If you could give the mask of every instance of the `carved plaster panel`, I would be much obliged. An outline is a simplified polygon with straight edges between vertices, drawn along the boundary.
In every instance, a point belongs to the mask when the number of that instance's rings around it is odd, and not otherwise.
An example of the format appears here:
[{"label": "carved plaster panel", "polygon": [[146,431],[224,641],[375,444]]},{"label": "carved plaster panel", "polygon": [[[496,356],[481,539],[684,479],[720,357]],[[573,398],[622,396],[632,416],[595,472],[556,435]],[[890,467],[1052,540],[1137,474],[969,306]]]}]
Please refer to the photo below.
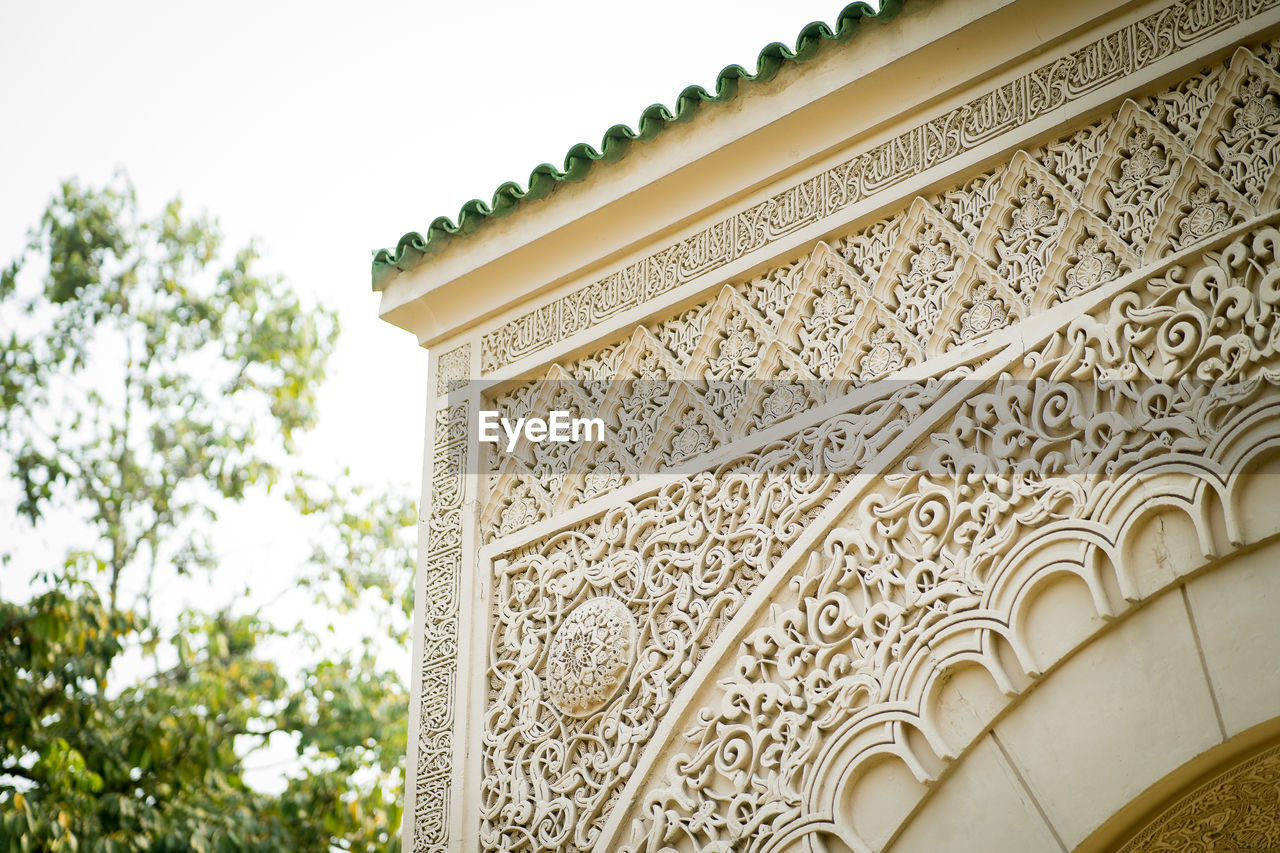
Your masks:
[{"label": "carved plaster panel", "polygon": [[[1272,0],[1190,0],[1169,6],[1062,57],[1054,58],[1022,77],[788,189],[576,291],[501,325],[483,336],[480,368],[488,375],[747,254],[806,225],[837,212],[1069,103],[1269,8]],[[1230,130],[1219,146],[1226,165],[1255,170],[1274,156],[1274,149],[1262,140],[1269,121],[1267,105],[1276,95],[1264,85],[1247,107],[1241,100],[1231,111]],[[1205,93],[1188,91],[1189,104],[1180,108],[1182,117],[1192,115]]]},{"label": "carved plaster panel", "polygon": [[[628,838],[635,851],[758,849],[804,815],[816,768],[849,726],[907,702],[932,644],[983,621],[1022,534],[1102,513],[1125,474],[1175,454],[1206,454],[1273,392],[1275,343],[1246,333],[1249,328],[1273,329],[1274,228],[1259,226],[1223,250],[1196,255],[1150,279],[1134,275],[1258,216],[1259,211],[1174,132],[1232,95],[1221,86],[1205,105],[1205,84],[1258,61],[1243,50],[1220,66],[1003,165],[749,282],[728,286],[708,301],[506,393],[499,406],[511,411],[553,393],[570,393],[610,415],[611,435],[583,474],[564,464],[547,480],[527,448],[505,458],[489,496],[487,533],[515,543],[519,531],[660,470],[693,424],[713,424],[682,452],[684,461],[734,447],[740,455],[512,549],[495,564],[493,636],[484,742],[481,843],[488,850],[606,850]],[[858,472],[882,471],[867,496],[844,515],[821,548],[791,558],[797,578],[785,601],[709,681],[726,685],[684,733],[692,748],[661,770],[644,798],[628,782],[691,677],[761,583]],[[604,600],[637,625],[636,663],[608,665],[608,685],[571,710],[548,683],[560,636],[584,605]],[[1060,312],[1062,328],[1038,349],[1011,348],[998,372],[983,340],[1024,320],[1119,283],[1117,295],[1082,317]],[[844,393],[844,412],[761,447],[750,447],[755,431],[806,416]],[[878,453],[930,428],[897,470],[877,468]],[[932,762],[891,737],[894,747],[927,779]],[[1231,316],[1242,287],[1252,295],[1246,321]],[[729,400],[726,386],[750,378],[752,392]],[[1017,680],[983,657],[1010,691]]]},{"label": "carved plaster panel", "polygon": [[[1230,464],[1231,442],[1275,403],[1279,234],[1268,218],[1280,193],[1275,135],[1279,51],[1268,45],[1216,65],[940,192],[907,200],[899,211],[718,293],[512,385],[487,402],[507,417],[555,408],[605,418],[605,440],[580,446],[519,446],[478,460],[477,534],[491,566],[486,686],[479,730],[479,847],[490,851],[763,850],[809,818],[834,758],[856,741],[900,756],[924,780],[949,753],[920,717],[920,692],[947,643],[984,665],[1010,694],[1035,670],[1025,656],[996,657],[992,636],[1017,646],[1010,622],[1015,555],[1032,531],[1097,531],[1098,549],[1114,548],[1125,477],[1198,458],[1216,489]],[[492,373],[675,287],[1259,12],[1266,3],[1178,2],[628,268],[488,332],[479,341],[481,372]],[[468,402],[453,400],[436,415],[425,565],[427,593],[414,784],[414,850],[446,850],[453,778],[459,579],[462,570]],[[462,389],[473,357],[468,343],[440,358],[440,392]],[[1091,568],[1082,568],[1103,607],[1116,606]]]},{"label": "carved plaster panel", "polygon": [[[1114,118],[1098,122],[942,193],[914,200],[906,210],[753,280],[724,287],[717,297],[561,367],[543,385],[577,385],[584,409],[601,410],[611,435],[601,457],[607,474],[593,475],[597,460],[582,455],[576,477],[567,458],[557,466],[534,464],[530,448],[505,456],[492,493],[493,523],[484,525],[488,539],[505,536],[662,468],[707,455],[775,421],[780,403],[764,382],[791,379],[804,384],[789,406],[802,411],[864,383],[923,362],[1085,292],[1239,223],[1260,210],[1190,149],[1221,133],[1205,116],[1233,120],[1225,106],[1245,84],[1240,68],[1260,75],[1266,66],[1243,49],[1228,64],[1194,76],[1164,93],[1124,104]],[[687,401],[627,392],[633,377],[686,388]],[[517,386],[495,402],[498,409],[515,416],[535,394],[536,381]],[[1182,128],[1197,120],[1202,133],[1186,145],[1165,124]],[[560,483],[589,478],[596,486],[563,490]],[[1208,104],[1205,80],[1224,81]],[[616,384],[615,398],[604,400],[604,391]]]},{"label": "carved plaster panel", "polygon": [[[1120,282],[1029,352],[1018,346],[973,375],[989,377],[953,405],[934,405],[914,424],[915,446],[891,465],[872,463],[876,475],[842,496],[843,509],[809,554],[789,553],[774,572],[795,575],[743,639],[743,655],[703,675],[718,697],[682,714],[679,745],[619,826],[629,826],[627,850],[763,850],[821,817],[829,830],[836,816],[825,810],[831,790],[877,755],[896,755],[921,781],[933,780],[956,750],[939,732],[926,701],[930,683],[957,659],[979,662],[1010,696],[1040,672],[1014,615],[1038,573],[1072,571],[1086,583],[1102,616],[1114,615],[1140,597],[1136,568],[1115,559],[1142,504],[1192,495],[1189,514],[1204,515],[1206,503],[1233,507],[1235,486],[1256,446],[1280,447],[1280,230],[1260,221],[1220,248],[1185,257],[1155,276]],[[856,850],[866,841],[845,837]]]}]

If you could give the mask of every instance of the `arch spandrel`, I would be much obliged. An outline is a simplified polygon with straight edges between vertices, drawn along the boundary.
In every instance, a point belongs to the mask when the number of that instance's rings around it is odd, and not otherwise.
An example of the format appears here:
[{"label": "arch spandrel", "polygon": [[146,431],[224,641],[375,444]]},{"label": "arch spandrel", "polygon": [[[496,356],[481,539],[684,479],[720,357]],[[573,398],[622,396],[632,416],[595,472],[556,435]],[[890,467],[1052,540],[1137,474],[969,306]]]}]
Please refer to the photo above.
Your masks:
[{"label": "arch spandrel", "polygon": [[[478,684],[469,743],[475,764],[453,776],[473,783],[464,849],[538,851],[890,851],[963,767],[996,766],[1013,801],[1035,801],[1034,789],[990,732],[1082,648],[1200,571],[1280,531],[1258,504],[1273,492],[1253,472],[1280,454],[1280,217],[1274,205],[1277,151],[1267,140],[1270,99],[1280,105],[1273,46],[1247,43],[1151,94],[1133,93],[1107,114],[931,194],[906,198],[898,213],[805,247],[804,253],[752,279],[732,281],[516,381],[479,393],[460,376],[441,385],[510,416],[556,408],[601,415],[608,431],[598,444],[549,449],[524,440],[509,453],[482,453],[473,505],[448,490],[444,496],[475,516],[486,631],[469,664]],[[1048,837],[1070,845],[1071,832],[1040,816]],[[1164,26],[1155,12],[1117,31]],[[452,360],[482,364],[472,348]]]}]

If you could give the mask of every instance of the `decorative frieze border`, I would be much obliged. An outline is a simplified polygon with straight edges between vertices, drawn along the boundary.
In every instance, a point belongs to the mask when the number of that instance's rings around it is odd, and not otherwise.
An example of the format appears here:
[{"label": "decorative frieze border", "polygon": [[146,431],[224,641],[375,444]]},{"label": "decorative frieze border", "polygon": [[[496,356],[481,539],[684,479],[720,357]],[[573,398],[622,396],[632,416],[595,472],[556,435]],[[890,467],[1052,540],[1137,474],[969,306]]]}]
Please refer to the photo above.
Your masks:
[{"label": "decorative frieze border", "polygon": [[1017,127],[1033,121],[1116,80],[1121,79],[1280,4],[1280,0],[1183,0],[1123,27],[871,149],[584,287],[520,316],[484,334],[481,343],[481,372],[487,375],[672,290],[706,272],[742,258],[795,231],[849,207]]},{"label": "decorative frieze border", "polygon": [[464,531],[462,511],[466,480],[464,476],[467,447],[467,402],[449,407],[441,404],[435,411],[432,441],[433,454],[428,513],[424,517],[422,578],[417,605],[422,652],[418,665],[417,704],[417,729],[410,734],[413,773],[406,783],[412,790],[412,850],[422,853],[443,853],[449,849],[449,816],[454,760],[455,701],[459,647],[459,607]]}]

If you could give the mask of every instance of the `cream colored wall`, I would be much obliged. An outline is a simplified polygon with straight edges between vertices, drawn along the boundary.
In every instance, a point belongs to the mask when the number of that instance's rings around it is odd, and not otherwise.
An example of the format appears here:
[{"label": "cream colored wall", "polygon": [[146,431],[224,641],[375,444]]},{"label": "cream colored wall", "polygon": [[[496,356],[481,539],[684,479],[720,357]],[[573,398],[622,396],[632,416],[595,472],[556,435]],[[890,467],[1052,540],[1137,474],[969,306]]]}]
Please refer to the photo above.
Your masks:
[{"label": "cream colored wall", "polygon": [[[1278,634],[1232,622],[1274,604],[1275,473],[1258,474],[1280,441],[1275,286],[1280,147],[1232,139],[1249,80],[1280,98],[1279,51],[1261,44],[1280,23],[1280,8],[1206,3],[1061,4],[1023,1],[996,8],[944,1],[867,29],[849,44],[470,239],[388,286],[382,311],[432,346],[433,376],[424,483],[405,841],[406,850],[890,850],[986,843],[982,849],[1109,850],[1202,770],[1258,740],[1280,708],[1277,680],[1258,666]],[[699,583],[678,624],[678,651],[642,673],[643,640],[609,699],[580,718],[563,713],[548,655],[599,591],[574,570],[619,571],[638,564],[662,584]],[[519,410],[568,401],[645,440],[639,472],[601,490],[584,479],[624,447],[616,435],[548,480],[528,446],[495,463],[474,439],[477,409]],[[656,418],[630,413],[615,391],[599,399],[570,382],[633,375],[643,362],[686,379],[751,380],[752,393],[733,413],[689,389]],[[1104,395],[1124,428],[1045,427],[1052,399],[1086,390]],[[1161,422],[1104,382],[1107,376],[1169,386],[1178,417]],[[829,448],[824,478],[798,483],[763,450],[783,445],[802,455]],[[822,390],[803,410],[765,417],[790,375]],[[1039,478],[1013,477],[1014,456],[992,437],[1018,422]],[[897,140],[899,161],[882,187],[862,180],[878,146]],[[711,506],[717,520],[661,571],[680,529]],[[646,637],[660,616],[604,586]],[[837,645],[813,633],[825,607],[849,630]],[[812,300],[824,292],[850,301],[838,320],[823,319]],[[973,481],[949,475],[968,453],[994,467]],[[1206,381],[1221,372],[1255,384],[1236,398]],[[707,430],[693,459],[677,453],[686,429]],[[843,678],[837,699],[806,692]],[[755,713],[735,712],[732,696],[753,697]],[[1047,441],[1079,466],[1060,470]],[[785,480],[785,500],[761,489]],[[1013,395],[1001,378],[1038,391]]]}]

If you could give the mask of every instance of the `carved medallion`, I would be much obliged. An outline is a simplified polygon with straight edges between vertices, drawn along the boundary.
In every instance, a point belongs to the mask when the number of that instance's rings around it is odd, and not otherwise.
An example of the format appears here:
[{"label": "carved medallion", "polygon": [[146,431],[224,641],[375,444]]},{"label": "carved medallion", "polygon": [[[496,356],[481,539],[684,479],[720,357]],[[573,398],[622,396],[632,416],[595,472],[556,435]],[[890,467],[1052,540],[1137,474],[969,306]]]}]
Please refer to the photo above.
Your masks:
[{"label": "carved medallion", "polygon": [[869,338],[870,348],[861,363],[859,378],[865,382],[900,368],[905,362],[903,346],[892,338],[888,329],[881,327],[872,332]]},{"label": "carved medallion", "polygon": [[546,681],[549,698],[563,714],[578,717],[585,716],[603,706],[621,684],[632,659],[636,633],[636,624],[629,610],[617,598],[597,597],[584,602],[565,619],[551,645]]},{"label": "carved medallion", "polygon": [[958,343],[974,339],[1005,325],[1009,318],[1007,306],[996,296],[994,285],[982,284],[974,292],[974,302],[962,316],[959,330],[955,336]]}]

